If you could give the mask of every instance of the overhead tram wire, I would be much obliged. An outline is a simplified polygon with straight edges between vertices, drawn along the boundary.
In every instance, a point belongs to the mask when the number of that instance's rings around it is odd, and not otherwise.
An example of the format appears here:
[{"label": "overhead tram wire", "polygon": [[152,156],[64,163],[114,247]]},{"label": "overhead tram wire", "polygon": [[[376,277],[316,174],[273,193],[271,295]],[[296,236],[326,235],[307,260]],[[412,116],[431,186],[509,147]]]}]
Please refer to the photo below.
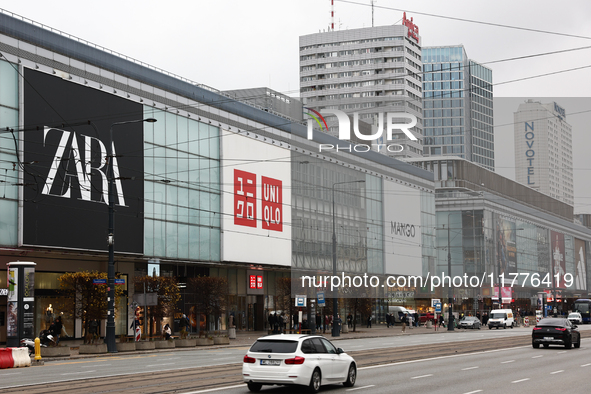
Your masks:
[{"label": "overhead tram wire", "polygon": [[[387,10],[412,13],[412,14],[428,16],[438,18],[485,25],[510,29],[526,31],[568,37],[586,39],[591,39],[591,37],[571,34],[523,27],[475,20],[471,19],[454,17],[422,12],[383,6],[374,5],[374,7]],[[334,0],[343,3],[345,3],[367,7],[371,5],[363,3],[347,0]]]}]

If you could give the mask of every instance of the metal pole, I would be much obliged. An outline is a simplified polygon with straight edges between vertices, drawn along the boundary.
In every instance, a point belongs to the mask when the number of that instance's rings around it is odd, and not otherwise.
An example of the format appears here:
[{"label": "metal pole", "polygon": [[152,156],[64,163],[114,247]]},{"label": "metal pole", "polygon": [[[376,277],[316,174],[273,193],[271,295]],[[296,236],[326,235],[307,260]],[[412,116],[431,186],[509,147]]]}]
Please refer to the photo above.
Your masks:
[{"label": "metal pole", "polygon": [[448,274],[450,278],[450,284],[448,290],[448,331],[454,331],[453,322],[453,298],[452,294],[451,271],[451,253],[450,244],[451,246],[450,237],[450,214],[448,214],[448,232],[447,236],[448,246]]},{"label": "metal pole", "polygon": [[108,296],[106,338],[107,349],[109,353],[116,353],[115,324],[114,318],[115,284],[114,249],[114,184],[113,161],[114,157],[113,142],[113,126],[132,123],[146,122],[153,123],[158,120],[152,118],[111,123],[109,134],[109,143],[108,150],[109,154],[108,163],[108,211],[109,215],[108,242]]},{"label": "metal pole", "polygon": [[[364,183],[366,180],[357,180],[355,181],[351,181],[339,182],[333,183],[332,188],[332,223],[333,227],[332,244],[333,275],[336,276],[337,274],[337,264],[336,253],[337,249],[336,236],[335,213],[335,187],[337,184],[358,183]],[[339,328],[337,324],[338,314],[338,297],[333,293],[333,313],[332,336],[336,337],[340,336],[340,332]]]},{"label": "metal pole", "polygon": [[115,338],[114,305],[114,299],[115,295],[114,288],[114,276],[115,272],[114,267],[114,202],[113,191],[114,187],[113,162],[113,123],[110,128],[109,135],[108,190],[109,221],[108,236],[108,311],[106,331],[106,339],[108,352],[113,353],[117,353]]}]

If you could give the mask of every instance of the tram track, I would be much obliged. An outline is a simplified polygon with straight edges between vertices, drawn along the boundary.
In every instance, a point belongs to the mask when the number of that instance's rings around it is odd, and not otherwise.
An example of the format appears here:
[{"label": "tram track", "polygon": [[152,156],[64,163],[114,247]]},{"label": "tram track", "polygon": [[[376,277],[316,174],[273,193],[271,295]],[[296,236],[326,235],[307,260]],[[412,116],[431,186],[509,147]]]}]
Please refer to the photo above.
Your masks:
[{"label": "tram track", "polygon": [[[40,385],[26,385],[10,388],[0,389],[0,394],[26,391],[27,393],[36,394],[51,392],[57,392],[61,394],[80,393],[111,393],[142,394],[179,393],[225,387],[242,383],[241,362],[231,364],[160,371],[127,375],[116,375],[104,377],[72,380],[61,382],[47,383]],[[518,336],[504,338],[458,341],[435,344],[416,345],[375,349],[349,351],[348,354],[354,357],[359,367],[363,367],[400,362],[405,362],[429,358],[480,352],[531,345],[531,335]],[[581,331],[581,338],[591,337],[591,331]]]}]

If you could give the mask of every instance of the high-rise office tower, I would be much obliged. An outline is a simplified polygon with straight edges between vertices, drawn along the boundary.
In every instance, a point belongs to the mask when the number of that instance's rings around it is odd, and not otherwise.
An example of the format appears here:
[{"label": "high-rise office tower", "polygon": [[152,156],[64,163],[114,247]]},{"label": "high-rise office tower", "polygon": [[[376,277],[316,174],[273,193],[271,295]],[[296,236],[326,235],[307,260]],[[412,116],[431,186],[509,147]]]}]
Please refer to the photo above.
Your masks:
[{"label": "high-rise office tower", "polygon": [[[422,141],[422,79],[421,42],[417,27],[411,20],[407,20],[405,14],[402,25],[396,25],[323,32],[303,36],[299,37],[300,73],[300,93],[305,107],[319,111],[323,109],[335,109],[343,111],[353,119],[353,113],[359,113],[359,120],[377,127],[378,113],[393,113],[408,113],[417,117],[417,125],[409,129],[418,140],[412,141],[400,130],[393,130],[393,141],[405,148],[399,153],[380,152],[397,157],[421,157],[423,152]],[[338,134],[338,125],[335,117],[327,118],[329,133],[334,135]]]},{"label": "high-rise office tower", "polygon": [[424,148],[424,156],[454,155],[475,162],[490,170],[494,170],[493,94],[492,83],[492,70],[468,58],[462,45],[423,48],[423,68]]},{"label": "high-rise office tower", "polygon": [[572,149],[572,126],[566,122],[566,110],[555,102],[543,104],[537,101],[528,100],[520,105],[514,115],[514,129],[516,181],[526,185],[570,205],[574,205],[573,164]]}]

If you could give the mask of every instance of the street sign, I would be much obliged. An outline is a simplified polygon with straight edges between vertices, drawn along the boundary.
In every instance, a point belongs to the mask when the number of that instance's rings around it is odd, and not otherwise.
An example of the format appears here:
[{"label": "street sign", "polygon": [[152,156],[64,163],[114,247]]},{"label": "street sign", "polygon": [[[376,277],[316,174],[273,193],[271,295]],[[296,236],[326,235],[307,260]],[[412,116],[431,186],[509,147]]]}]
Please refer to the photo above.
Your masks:
[{"label": "street sign", "polygon": [[125,279],[115,279],[115,285],[125,285]]},{"label": "street sign", "polygon": [[304,295],[296,295],[295,298],[295,306],[298,307],[306,307],[306,296]]},{"label": "street sign", "polygon": [[441,303],[441,300],[439,299],[433,299],[435,298],[431,299],[431,307],[436,307],[434,306],[438,303]]},{"label": "street sign", "polygon": [[324,292],[319,292],[317,293],[318,305],[320,307],[324,307],[325,305],[325,303]]},{"label": "street sign", "polygon": [[435,313],[436,313],[440,314],[442,311],[442,306],[440,302],[439,302],[435,304]]},{"label": "street sign", "polygon": [[93,279],[93,284],[96,285],[106,285],[107,283],[107,279]]}]

